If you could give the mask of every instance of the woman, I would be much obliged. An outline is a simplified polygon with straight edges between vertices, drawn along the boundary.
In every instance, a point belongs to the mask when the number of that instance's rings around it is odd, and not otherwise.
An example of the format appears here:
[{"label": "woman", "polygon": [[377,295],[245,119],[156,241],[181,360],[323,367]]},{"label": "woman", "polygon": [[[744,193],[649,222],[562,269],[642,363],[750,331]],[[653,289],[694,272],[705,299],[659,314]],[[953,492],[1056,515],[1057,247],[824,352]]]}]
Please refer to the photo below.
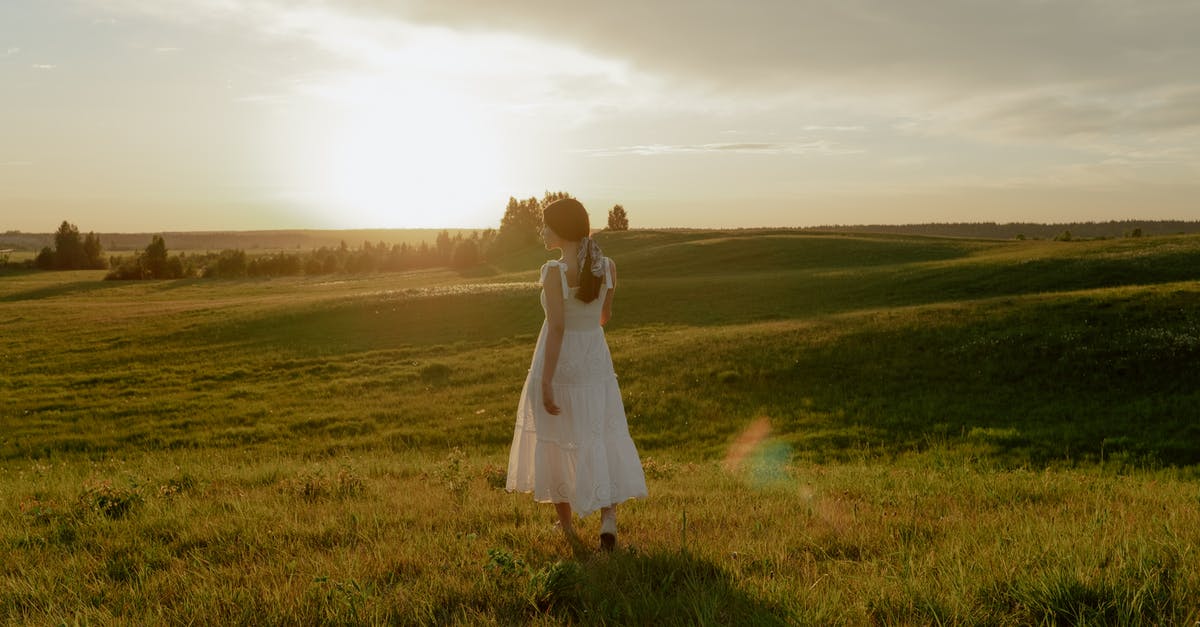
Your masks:
[{"label": "woman", "polygon": [[576,199],[555,200],[543,209],[543,237],[547,250],[560,249],[560,259],[547,262],[541,269],[541,301],[545,317],[519,404],[507,476],[507,491],[532,492],[537,502],[554,502],[562,531],[570,542],[578,543],[571,513],[583,516],[601,509],[600,549],[612,550],[616,543],[616,505],[624,500],[648,495],[639,457],[629,434],[621,397],[602,326],[610,319],[615,283],[615,263],[603,256],[599,247],[591,237],[587,211]]}]

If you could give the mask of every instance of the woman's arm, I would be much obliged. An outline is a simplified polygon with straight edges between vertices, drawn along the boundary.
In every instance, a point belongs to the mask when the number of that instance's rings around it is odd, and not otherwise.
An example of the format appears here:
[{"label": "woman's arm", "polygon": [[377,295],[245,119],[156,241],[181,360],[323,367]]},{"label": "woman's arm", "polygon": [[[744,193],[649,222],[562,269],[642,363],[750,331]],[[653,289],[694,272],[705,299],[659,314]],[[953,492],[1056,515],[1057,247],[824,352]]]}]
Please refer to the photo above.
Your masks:
[{"label": "woman's arm", "polygon": [[611,258],[607,260],[609,276],[611,277],[612,287],[607,290],[605,295],[601,313],[600,323],[603,327],[611,318],[612,312],[612,305],[617,278],[616,273],[615,263]]},{"label": "woman's arm", "polygon": [[561,270],[557,264],[551,264],[543,283],[547,306],[547,331],[545,353],[541,381],[543,403],[548,413],[558,415],[560,410],[554,401],[552,383],[560,353],[565,329],[564,297],[560,275]]}]

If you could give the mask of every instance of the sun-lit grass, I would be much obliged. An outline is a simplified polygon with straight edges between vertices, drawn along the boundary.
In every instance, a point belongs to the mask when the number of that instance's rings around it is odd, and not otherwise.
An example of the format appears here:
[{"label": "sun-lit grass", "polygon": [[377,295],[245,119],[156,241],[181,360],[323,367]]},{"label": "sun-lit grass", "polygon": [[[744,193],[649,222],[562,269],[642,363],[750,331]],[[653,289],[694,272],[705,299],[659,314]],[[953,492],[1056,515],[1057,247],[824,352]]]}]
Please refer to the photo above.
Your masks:
[{"label": "sun-lit grass", "polygon": [[[1192,623],[1200,618],[1200,429],[1193,418],[1200,403],[1200,237],[1064,243],[825,235],[777,231],[604,234],[602,242],[618,262],[622,283],[609,336],[633,434],[644,459],[652,498],[622,508],[621,552],[575,554],[556,535],[548,508],[501,490],[514,409],[541,318],[534,281],[542,251],[526,251],[474,272],[118,283],[100,281],[103,272],[15,273],[0,278],[0,392],[0,615],[9,622],[380,623],[1123,624]],[[751,424],[757,426],[738,460],[725,457]],[[586,538],[597,533],[597,519],[582,522]]]}]

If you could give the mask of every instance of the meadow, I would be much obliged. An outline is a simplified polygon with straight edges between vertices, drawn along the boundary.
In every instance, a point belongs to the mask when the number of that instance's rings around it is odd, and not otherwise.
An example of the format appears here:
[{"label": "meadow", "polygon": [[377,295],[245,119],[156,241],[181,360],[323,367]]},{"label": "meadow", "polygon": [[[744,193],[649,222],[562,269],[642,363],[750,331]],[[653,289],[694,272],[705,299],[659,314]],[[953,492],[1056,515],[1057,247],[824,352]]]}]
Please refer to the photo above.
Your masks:
[{"label": "meadow", "polygon": [[[620,282],[607,335],[652,496],[621,506],[618,552],[572,551],[553,526],[550,507],[502,490],[514,412],[542,317],[535,280],[546,251],[528,250],[473,270],[264,279],[104,282],[104,271],[3,273],[0,281],[0,621],[24,624],[963,624],[1197,624],[1200,610],[1200,235],[1064,242],[985,240],[761,230],[603,233],[599,241],[618,262]],[[596,516],[580,523],[585,539],[596,536]]]}]

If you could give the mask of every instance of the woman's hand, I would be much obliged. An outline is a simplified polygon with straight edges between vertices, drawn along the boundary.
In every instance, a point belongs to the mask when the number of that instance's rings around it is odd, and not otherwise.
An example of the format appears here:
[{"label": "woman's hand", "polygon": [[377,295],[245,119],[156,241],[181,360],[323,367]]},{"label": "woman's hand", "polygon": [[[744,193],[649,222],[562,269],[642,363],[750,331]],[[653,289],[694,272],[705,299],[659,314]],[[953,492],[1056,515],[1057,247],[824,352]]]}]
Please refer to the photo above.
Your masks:
[{"label": "woman's hand", "polygon": [[555,403],[552,385],[551,383],[543,381],[541,388],[542,388],[542,400],[545,410],[552,415],[559,415],[561,410]]}]

